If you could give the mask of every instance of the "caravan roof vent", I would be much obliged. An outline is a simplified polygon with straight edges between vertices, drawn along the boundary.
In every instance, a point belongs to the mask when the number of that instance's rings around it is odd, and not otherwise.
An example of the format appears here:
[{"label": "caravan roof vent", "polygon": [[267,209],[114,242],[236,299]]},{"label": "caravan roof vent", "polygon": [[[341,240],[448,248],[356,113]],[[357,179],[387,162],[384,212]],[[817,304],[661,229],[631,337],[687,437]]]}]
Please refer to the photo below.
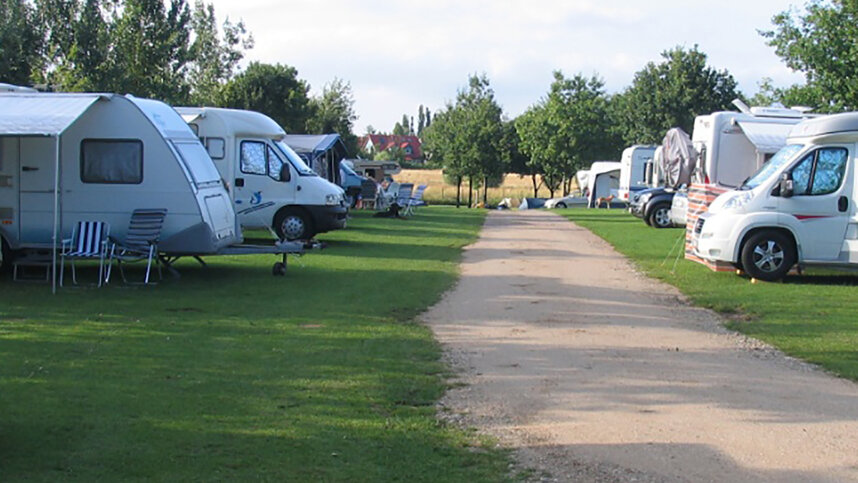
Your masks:
[{"label": "caravan roof vent", "polygon": [[784,107],[762,107],[756,106],[751,108],[751,114],[757,117],[766,117],[789,118],[800,118],[805,117],[804,113],[800,110],[783,108]]}]

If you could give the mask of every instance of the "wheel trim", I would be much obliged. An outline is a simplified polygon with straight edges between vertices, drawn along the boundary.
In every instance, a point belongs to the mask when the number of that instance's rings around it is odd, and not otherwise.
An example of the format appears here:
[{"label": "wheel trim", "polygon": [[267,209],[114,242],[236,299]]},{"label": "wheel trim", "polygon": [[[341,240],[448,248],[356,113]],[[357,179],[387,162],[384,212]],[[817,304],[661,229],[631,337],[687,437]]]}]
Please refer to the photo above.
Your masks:
[{"label": "wheel trim", "polygon": [[281,225],[281,229],[287,238],[297,238],[305,232],[305,227],[303,221],[299,217],[293,216],[287,216],[283,221]]},{"label": "wheel trim", "polygon": [[658,225],[663,226],[668,224],[670,220],[669,219],[669,213],[667,209],[658,209],[655,214],[655,220]]},{"label": "wheel trim", "polygon": [[780,268],[784,261],[784,250],[775,242],[771,240],[758,244],[754,249],[754,256],[753,261],[755,266],[762,271],[767,272],[773,272]]}]

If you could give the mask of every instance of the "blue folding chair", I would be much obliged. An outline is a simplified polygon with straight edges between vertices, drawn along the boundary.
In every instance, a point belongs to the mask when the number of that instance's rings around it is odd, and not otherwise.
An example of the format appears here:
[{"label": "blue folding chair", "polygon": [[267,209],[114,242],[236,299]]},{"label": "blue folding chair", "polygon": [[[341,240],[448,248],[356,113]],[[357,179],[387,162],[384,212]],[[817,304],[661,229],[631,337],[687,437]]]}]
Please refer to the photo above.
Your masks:
[{"label": "blue folding chair", "polygon": [[87,259],[92,260],[99,259],[98,284],[99,288],[107,280],[105,263],[108,259],[108,250],[110,226],[108,222],[98,221],[81,221],[75,226],[71,238],[62,240],[60,278],[60,286],[63,286],[65,265],[67,260],[71,262],[73,284],[77,284],[75,260]]}]

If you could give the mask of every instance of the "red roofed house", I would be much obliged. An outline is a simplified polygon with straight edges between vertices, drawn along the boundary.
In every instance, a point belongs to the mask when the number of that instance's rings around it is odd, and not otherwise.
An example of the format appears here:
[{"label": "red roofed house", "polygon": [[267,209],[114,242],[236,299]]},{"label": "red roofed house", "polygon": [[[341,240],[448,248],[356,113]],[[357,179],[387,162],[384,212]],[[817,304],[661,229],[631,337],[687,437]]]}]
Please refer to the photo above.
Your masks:
[{"label": "red roofed house", "polygon": [[423,156],[420,139],[416,136],[406,135],[370,134],[359,139],[360,146],[368,152],[379,152],[387,150],[393,147],[398,147],[404,152],[406,161],[423,161]]}]

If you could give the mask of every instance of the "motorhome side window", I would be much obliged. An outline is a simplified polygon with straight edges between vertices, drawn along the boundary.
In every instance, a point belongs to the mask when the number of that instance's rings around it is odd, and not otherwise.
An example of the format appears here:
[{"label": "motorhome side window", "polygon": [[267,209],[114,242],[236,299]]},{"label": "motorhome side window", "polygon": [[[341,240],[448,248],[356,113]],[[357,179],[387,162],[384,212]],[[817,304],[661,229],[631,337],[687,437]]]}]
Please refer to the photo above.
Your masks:
[{"label": "motorhome side window", "polygon": [[114,140],[84,139],[81,144],[81,180],[85,183],[112,184],[140,184],[143,179],[143,143],[139,140]]},{"label": "motorhome side window", "polygon": [[225,140],[222,138],[204,138],[204,144],[208,153],[212,159],[223,159],[225,156]]},{"label": "motorhome side window", "polygon": [[844,177],[848,154],[847,150],[843,148],[823,148],[810,153],[794,166],[791,172],[794,186],[794,195],[823,195],[832,193],[839,189]]},{"label": "motorhome side window", "polygon": [[249,141],[243,141],[241,144],[241,151],[240,168],[242,173],[263,175],[267,174],[266,146],[263,142]]}]

